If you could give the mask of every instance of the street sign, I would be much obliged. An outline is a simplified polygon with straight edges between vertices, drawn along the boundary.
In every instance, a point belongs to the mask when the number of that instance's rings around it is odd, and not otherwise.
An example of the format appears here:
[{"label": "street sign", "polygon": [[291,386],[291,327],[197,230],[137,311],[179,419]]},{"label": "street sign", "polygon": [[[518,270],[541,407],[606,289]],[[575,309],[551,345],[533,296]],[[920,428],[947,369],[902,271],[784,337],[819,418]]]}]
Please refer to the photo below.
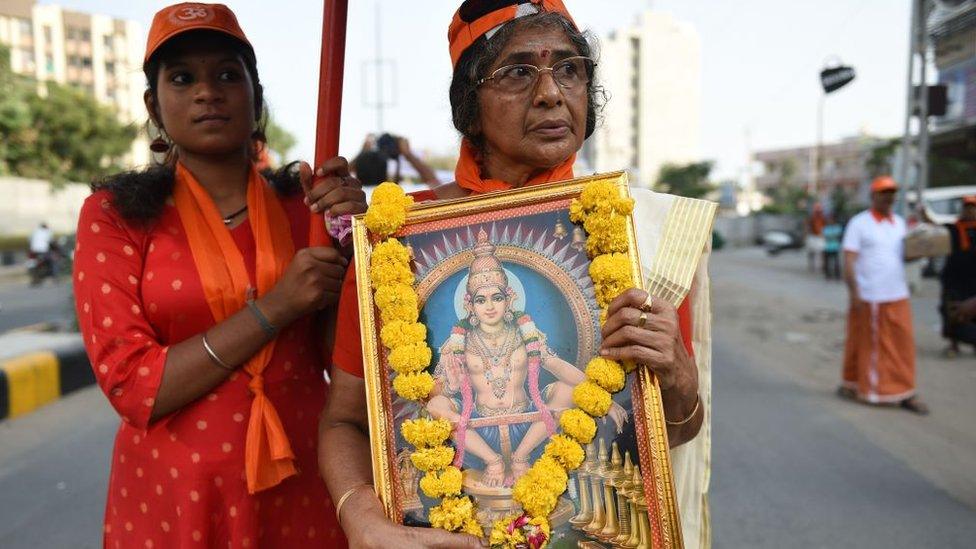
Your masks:
[{"label": "street sign", "polygon": [[855,77],[856,73],[852,67],[840,65],[822,70],[820,74],[821,80],[825,93],[830,93],[839,89],[851,82]]}]

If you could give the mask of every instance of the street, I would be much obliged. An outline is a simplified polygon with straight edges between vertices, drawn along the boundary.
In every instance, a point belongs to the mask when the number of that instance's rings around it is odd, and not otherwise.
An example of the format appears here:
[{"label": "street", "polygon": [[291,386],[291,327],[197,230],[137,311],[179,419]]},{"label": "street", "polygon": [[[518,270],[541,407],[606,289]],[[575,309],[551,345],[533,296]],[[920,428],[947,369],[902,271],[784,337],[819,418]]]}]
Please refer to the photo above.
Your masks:
[{"label": "street", "polygon": [[[920,395],[933,407],[932,416],[919,417],[895,408],[879,409],[839,400],[833,393],[839,376],[846,300],[843,286],[806,273],[800,253],[767,258],[759,250],[747,249],[718,252],[712,258],[714,353],[713,448],[711,486],[711,513],[715,548],[872,548],[971,547],[976,534],[976,434],[968,421],[976,415],[976,360],[969,356],[951,361],[940,358],[941,341],[935,331],[934,296],[930,281],[921,287],[915,302]],[[113,434],[118,420],[96,387],[79,391],[26,417],[0,423],[0,548],[98,547]]]},{"label": "street", "polygon": [[0,281],[0,334],[12,329],[40,323],[63,323],[74,316],[70,284],[67,277],[62,277],[58,284],[54,284],[48,279],[39,287],[30,287],[25,278]]}]

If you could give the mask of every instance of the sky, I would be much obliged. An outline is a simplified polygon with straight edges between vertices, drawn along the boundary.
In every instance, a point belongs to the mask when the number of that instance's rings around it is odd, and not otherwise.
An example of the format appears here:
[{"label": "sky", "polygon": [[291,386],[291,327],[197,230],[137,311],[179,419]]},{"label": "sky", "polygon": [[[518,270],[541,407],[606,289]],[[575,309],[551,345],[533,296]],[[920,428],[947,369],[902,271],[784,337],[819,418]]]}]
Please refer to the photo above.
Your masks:
[{"label": "sky", "polygon": [[[816,139],[819,72],[831,57],[857,69],[857,80],[825,99],[824,138],[829,141],[865,132],[890,137],[902,133],[904,121],[910,0],[827,0],[815,1],[748,0],[564,0],[578,24],[600,37],[615,29],[632,25],[638,13],[648,8],[669,13],[697,29],[702,47],[701,157],[715,161],[717,178],[740,177],[749,151],[812,144]],[[451,123],[447,94],[451,72],[445,32],[460,0],[350,0],[348,21],[340,153],[352,157],[359,151],[365,133],[378,131],[377,113],[367,104],[375,101],[376,89],[366,75],[371,60],[377,59],[377,12],[382,58],[388,60],[387,80],[396,84],[387,94],[393,105],[385,110],[383,130],[408,137],[414,149],[435,154],[453,154],[460,141]],[[259,70],[271,110],[278,122],[299,138],[294,157],[310,159],[313,153],[321,28],[322,4],[319,0],[224,0],[236,13],[257,54]],[[155,11],[171,2],[152,0],[41,0],[42,4],[56,4],[75,10],[135,20],[148,29]]]}]

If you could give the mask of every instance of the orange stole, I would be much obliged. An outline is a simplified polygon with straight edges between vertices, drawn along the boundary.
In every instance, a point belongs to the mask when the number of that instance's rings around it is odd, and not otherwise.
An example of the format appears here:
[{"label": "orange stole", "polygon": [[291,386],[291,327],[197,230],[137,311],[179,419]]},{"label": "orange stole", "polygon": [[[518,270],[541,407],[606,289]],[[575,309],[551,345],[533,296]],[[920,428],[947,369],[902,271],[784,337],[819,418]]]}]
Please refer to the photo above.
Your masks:
[{"label": "orange stole", "polygon": [[[187,236],[194,262],[200,276],[205,296],[216,323],[221,322],[245,307],[251,283],[243,257],[208,193],[181,163],[177,163],[173,197]],[[276,410],[264,392],[262,373],[273,355],[276,341],[271,341],[247,361],[243,368],[251,377],[249,386],[254,396],[246,435],[245,452],[245,472],[248,490],[252,494],[274,486],[297,472],[293,462],[294,458],[288,439]],[[294,245],[289,229],[289,221],[273,190],[252,165],[249,176],[247,194],[248,213],[256,245],[256,293],[261,296],[270,290],[279,279],[294,255]]]},{"label": "orange stole", "polygon": [[[507,182],[495,179],[482,179],[477,149],[465,138],[462,142],[455,173],[456,184],[460,187],[470,190],[475,194],[513,189],[514,185]],[[571,179],[574,177],[573,166],[577,155],[573,154],[561,164],[534,177],[527,181],[524,186],[529,186]]]},{"label": "orange stole", "polygon": [[860,399],[873,403],[894,403],[910,397],[915,394],[915,347],[910,300],[883,303],[868,303],[849,312],[843,370],[843,385],[855,391]]}]

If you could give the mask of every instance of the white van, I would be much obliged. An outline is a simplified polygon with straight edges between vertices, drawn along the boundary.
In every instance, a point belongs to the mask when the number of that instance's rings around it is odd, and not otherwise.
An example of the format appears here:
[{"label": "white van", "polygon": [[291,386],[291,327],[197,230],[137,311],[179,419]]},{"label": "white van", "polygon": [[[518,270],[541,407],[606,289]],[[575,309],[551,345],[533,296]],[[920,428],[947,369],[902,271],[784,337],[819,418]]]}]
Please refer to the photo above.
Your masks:
[{"label": "white van", "polygon": [[[932,222],[941,225],[955,223],[962,209],[962,197],[976,194],[976,185],[970,186],[941,187],[925,189],[923,195],[926,214]],[[914,212],[916,193],[913,189],[906,192],[906,199],[908,203],[908,212]]]}]

